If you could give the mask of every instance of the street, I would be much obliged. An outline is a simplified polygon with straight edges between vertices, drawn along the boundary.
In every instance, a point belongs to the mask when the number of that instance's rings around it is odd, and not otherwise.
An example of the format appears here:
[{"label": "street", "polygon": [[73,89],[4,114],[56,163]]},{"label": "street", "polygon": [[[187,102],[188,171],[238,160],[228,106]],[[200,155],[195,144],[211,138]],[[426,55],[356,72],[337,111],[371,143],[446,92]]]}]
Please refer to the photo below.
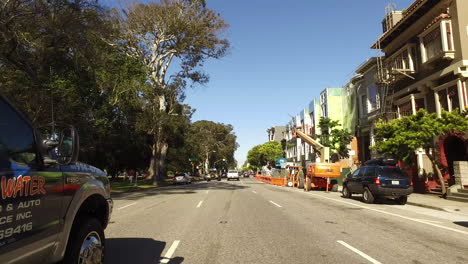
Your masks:
[{"label": "street", "polygon": [[276,263],[468,263],[468,216],[409,205],[397,205],[389,200],[379,204],[365,204],[357,194],[351,199],[341,198],[339,193],[327,193],[320,191],[305,192],[297,189],[268,185],[251,178],[241,178],[240,181],[196,182],[190,185],[173,186],[115,196],[114,212],[106,232],[106,263],[172,263],[208,264],[251,263],[267,264]]}]

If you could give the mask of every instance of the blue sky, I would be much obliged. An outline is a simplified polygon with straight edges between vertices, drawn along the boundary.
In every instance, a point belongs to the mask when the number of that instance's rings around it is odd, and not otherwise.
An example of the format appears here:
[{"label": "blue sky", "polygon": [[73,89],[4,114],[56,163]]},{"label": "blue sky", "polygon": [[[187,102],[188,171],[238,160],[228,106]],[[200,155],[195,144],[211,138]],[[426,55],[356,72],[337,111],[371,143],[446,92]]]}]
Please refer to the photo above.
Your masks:
[{"label": "blue sky", "polygon": [[[204,69],[210,76],[210,83],[187,90],[186,102],[196,109],[193,120],[209,120],[233,125],[240,146],[235,156],[241,165],[245,160],[248,150],[254,146],[266,142],[267,138],[266,128],[277,125],[285,125],[290,119],[289,115],[295,115],[326,87],[341,87],[346,84],[356,68],[363,62],[377,53],[369,48],[382,32],[380,23],[384,16],[386,6],[390,3],[395,3],[399,11],[409,6],[414,0],[330,0],[324,1],[308,0],[206,0],[208,7],[217,11],[231,25],[224,35],[231,41],[232,48],[229,55],[219,60],[206,62]],[[105,2],[114,6],[117,1],[105,0]]]}]

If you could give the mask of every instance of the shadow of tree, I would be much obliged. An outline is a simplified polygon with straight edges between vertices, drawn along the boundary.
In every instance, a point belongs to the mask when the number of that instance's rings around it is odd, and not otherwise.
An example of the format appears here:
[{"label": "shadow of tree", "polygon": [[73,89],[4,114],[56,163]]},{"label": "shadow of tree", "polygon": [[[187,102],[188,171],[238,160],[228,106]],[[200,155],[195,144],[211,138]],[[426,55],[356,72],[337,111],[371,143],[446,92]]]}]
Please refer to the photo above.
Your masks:
[{"label": "shadow of tree", "polygon": [[157,188],[143,190],[125,193],[112,195],[112,199],[116,199],[137,200],[144,197],[159,195],[182,194],[194,194],[198,190],[233,190],[251,188],[246,185],[239,183],[228,183],[224,181],[212,181],[210,182],[197,182],[192,184],[186,185],[176,185]]},{"label": "shadow of tree", "polygon": [[[106,239],[106,249],[105,264],[125,264],[129,263],[134,264],[159,263],[162,252],[166,246],[166,242],[158,241],[148,238],[113,238],[109,239]],[[175,264],[183,263],[184,258],[180,257],[176,257],[171,259],[168,263]]]}]

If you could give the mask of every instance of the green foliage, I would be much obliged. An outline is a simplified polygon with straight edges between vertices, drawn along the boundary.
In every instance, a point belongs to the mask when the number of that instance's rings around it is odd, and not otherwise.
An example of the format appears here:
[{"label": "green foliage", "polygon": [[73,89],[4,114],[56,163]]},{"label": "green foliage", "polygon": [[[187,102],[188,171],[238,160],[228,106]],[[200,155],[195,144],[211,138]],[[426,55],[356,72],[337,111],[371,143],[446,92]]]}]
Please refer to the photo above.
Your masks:
[{"label": "green foliage", "polygon": [[429,149],[433,147],[433,141],[435,136],[443,135],[449,132],[464,132],[468,131],[468,121],[466,111],[462,112],[456,110],[451,112],[443,111],[440,119],[435,113],[427,113],[424,109],[420,109],[416,115],[407,116],[393,120],[387,123],[381,120],[376,125],[376,131],[375,136],[377,144],[373,147],[377,152],[388,155],[401,160],[410,165],[414,163],[415,159],[415,150],[422,148],[426,150],[426,153],[429,153]]},{"label": "green foliage", "polygon": [[[147,5],[138,5],[138,12],[126,14],[137,20],[133,25],[146,27],[139,28],[142,37],[149,29],[162,31],[178,37],[161,44],[160,56],[175,49],[179,68],[171,68],[172,76],[161,83],[155,83],[145,56],[132,56],[129,51],[133,49],[132,44],[143,44],[130,41],[126,26],[122,28],[123,22],[114,12],[101,6],[94,0],[58,0],[50,1],[36,0],[18,1],[2,1],[0,13],[0,91],[18,106],[36,126],[57,122],[72,124],[80,130],[80,160],[104,169],[113,175],[118,171],[126,169],[147,170],[152,152],[157,125],[161,128],[159,135],[170,146],[167,155],[169,170],[191,170],[191,165],[186,160],[196,154],[197,144],[203,141],[203,137],[199,137],[197,142],[188,137],[192,127],[190,119],[194,109],[181,103],[185,97],[184,89],[188,81],[202,83],[208,80],[201,70],[203,62],[208,58],[218,58],[223,56],[229,46],[227,40],[219,38],[217,34],[228,26],[214,11],[207,9],[203,0],[171,1],[165,0]],[[224,129],[226,136],[218,152],[234,164],[233,154],[237,146],[232,126],[227,125]],[[165,96],[166,111],[159,111],[159,96]],[[160,70],[168,60],[162,60],[163,64],[153,65]],[[174,16],[174,12],[184,10],[181,16]],[[158,20],[145,20],[144,14]],[[149,52],[151,46],[145,46],[142,51]]]},{"label": "green foliage", "polygon": [[349,157],[349,151],[348,146],[354,136],[348,131],[349,130],[336,128],[342,125],[339,122],[339,121],[328,118],[321,117],[319,123],[319,127],[322,133],[319,137],[320,139],[320,143],[326,147],[330,147],[331,151],[336,152],[342,157]]},{"label": "green foliage", "polygon": [[226,165],[230,168],[235,167],[236,163],[235,162],[234,153],[238,147],[236,140],[237,138],[233,131],[232,125],[212,122],[212,121],[203,120],[192,123],[188,131],[187,138],[187,142],[190,146],[192,158],[198,158],[199,161],[206,161],[208,158],[209,167],[213,166],[216,159],[217,160],[226,159],[226,164],[219,163],[219,165]]},{"label": "green foliage", "polygon": [[282,147],[280,143],[275,141],[271,141],[263,144],[255,146],[249,151],[247,156],[247,160],[253,168],[259,168],[265,165],[270,165],[274,164],[276,160],[283,157],[283,151]]},{"label": "green foliage", "polygon": [[25,112],[35,125],[43,125],[52,122],[52,113],[56,122],[72,124],[79,128],[81,149],[80,160],[108,170],[112,174],[121,169],[140,169],[146,166],[149,150],[146,146],[146,135],[136,130],[135,123],[140,111],[136,105],[139,99],[134,88],[145,84],[145,75],[140,62],[125,55],[119,43],[113,41],[118,34],[107,11],[92,0],[74,1],[63,0],[51,1],[29,0],[31,1],[6,1],[0,14],[0,90]]}]

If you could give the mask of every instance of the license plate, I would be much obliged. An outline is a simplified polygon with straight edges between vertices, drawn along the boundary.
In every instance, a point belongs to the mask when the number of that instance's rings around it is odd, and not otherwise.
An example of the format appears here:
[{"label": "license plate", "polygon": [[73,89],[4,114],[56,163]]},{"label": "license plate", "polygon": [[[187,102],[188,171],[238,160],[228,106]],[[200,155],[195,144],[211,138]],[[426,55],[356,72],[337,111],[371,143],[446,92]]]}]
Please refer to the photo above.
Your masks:
[{"label": "license plate", "polygon": [[399,181],[392,181],[392,185],[399,185]]}]

